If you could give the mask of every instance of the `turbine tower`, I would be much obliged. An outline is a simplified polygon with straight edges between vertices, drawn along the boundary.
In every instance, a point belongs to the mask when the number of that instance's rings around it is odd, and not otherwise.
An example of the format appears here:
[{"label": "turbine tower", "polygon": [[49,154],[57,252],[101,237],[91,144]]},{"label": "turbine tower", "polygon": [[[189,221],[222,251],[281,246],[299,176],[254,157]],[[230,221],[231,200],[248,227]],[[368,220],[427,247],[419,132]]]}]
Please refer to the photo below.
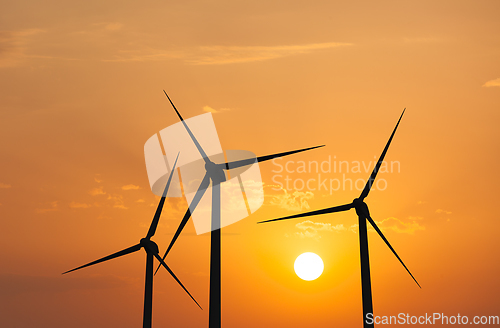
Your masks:
[{"label": "turbine tower", "polygon": [[207,155],[173,103],[166,92],[164,92],[190,137],[204,161],[206,173],[199,186],[180,224],[163,257],[164,260],[177,239],[191,216],[191,211],[194,211],[196,207],[211,184],[212,199],[211,214],[211,238],[210,261],[210,278],[209,301],[209,328],[221,328],[221,223],[221,183],[226,182],[226,171],[257,163],[321,147],[324,146],[319,146],[285,152],[281,153],[218,164],[214,163]]},{"label": "turbine tower", "polygon": [[160,266],[163,266],[184,290],[199,307],[202,308],[173,272],[159,255],[159,249],[156,243],[151,240],[156,231],[166,197],[173,175],[179,154],[178,155],[169,177],[160,201],[146,237],[141,239],[139,243],[118,252],[81,266],[65,272],[63,274],[78,270],[83,268],[109,260],[138,251],[143,247],[147,255],[145,282],[144,304],[143,317],[143,328],[151,328],[152,322],[152,307],[153,285],[153,273],[154,257],[160,262]]},{"label": "turbine tower", "polygon": [[364,200],[368,195],[380,168],[403,115],[406,109],[404,109],[386,145],[359,198],[354,199],[352,203],[328,208],[290,216],[281,218],[263,221],[258,223],[263,223],[312,216],[345,211],[354,208],[358,216],[361,269],[362,293],[363,323],[365,328],[370,328],[374,326],[373,324],[368,324],[366,320],[368,314],[373,315],[373,310],[370,271],[367,232],[367,225],[366,221],[368,220],[372,226],[397,258],[420,288],[420,285],[403,262],[370,215],[368,207]]}]

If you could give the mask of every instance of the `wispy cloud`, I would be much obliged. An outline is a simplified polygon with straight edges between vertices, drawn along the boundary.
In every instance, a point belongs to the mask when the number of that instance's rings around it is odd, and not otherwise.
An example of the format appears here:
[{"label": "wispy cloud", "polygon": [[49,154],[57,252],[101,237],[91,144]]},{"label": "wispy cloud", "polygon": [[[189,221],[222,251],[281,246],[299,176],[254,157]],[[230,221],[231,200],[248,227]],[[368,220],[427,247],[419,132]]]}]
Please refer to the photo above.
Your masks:
[{"label": "wispy cloud", "polygon": [[447,211],[442,209],[438,209],[437,208],[436,213],[441,214],[446,214],[448,215],[453,213],[451,211]]},{"label": "wispy cloud", "polygon": [[115,202],[114,203],[113,207],[116,208],[123,209],[127,209],[129,208],[124,205],[123,196],[121,195],[108,195],[108,197],[107,199],[113,202]]},{"label": "wispy cloud", "polygon": [[182,50],[164,50],[147,47],[139,50],[122,50],[116,55],[114,59],[105,59],[102,61],[109,62],[138,62],[157,61],[161,61],[177,59],[182,59],[190,56],[190,51]]},{"label": "wispy cloud", "polygon": [[0,189],[7,189],[12,187],[10,184],[0,183]]},{"label": "wispy cloud", "polygon": [[281,208],[291,211],[298,211],[310,208],[308,200],[314,198],[314,194],[310,191],[304,192],[299,191],[295,191],[290,194],[287,190],[283,189],[283,194],[276,195],[272,195],[271,198],[270,204],[278,206]]},{"label": "wispy cloud", "polygon": [[131,184],[127,185],[122,186],[122,190],[136,190],[140,189],[140,186],[135,185]]},{"label": "wispy cloud", "polygon": [[496,78],[498,79],[491,80],[487,82],[482,86],[484,87],[500,87],[500,78]]},{"label": "wispy cloud", "polygon": [[302,230],[306,230],[325,231],[336,232],[345,231],[347,230],[344,226],[343,224],[332,225],[331,223],[327,223],[315,222],[308,220],[303,222],[296,224],[296,227]]},{"label": "wispy cloud", "polygon": [[[264,61],[331,50],[336,48],[352,46],[351,43],[332,42],[261,46],[252,45],[234,46],[214,45],[202,46],[173,46],[161,48],[147,44],[147,38],[140,34],[127,29],[125,25],[119,22],[102,22],[88,25],[84,30],[72,31],[29,29],[14,31],[0,31],[0,67],[8,67],[17,65],[26,59],[82,60],[96,57],[107,62],[137,62],[177,60],[190,65],[223,65]],[[43,33],[52,40],[54,36],[64,39],[64,44],[68,45],[78,39],[78,45],[72,47],[85,47],[85,51],[72,51],[74,57],[55,57],[53,42],[46,42],[40,38]],[[92,52],[98,49],[108,49],[106,54]],[[115,41],[118,36],[125,41],[118,46]],[[108,47],[94,48],[103,45]],[[42,48],[44,53],[38,53]]]},{"label": "wispy cloud", "polygon": [[[425,230],[425,227],[418,222],[423,219],[420,217],[409,217],[403,221],[394,217],[390,217],[383,220],[375,222],[382,232],[391,231],[398,233],[414,234],[417,231]],[[357,234],[359,229],[359,224],[353,224],[347,228],[340,224],[335,226],[325,223],[313,223],[310,221],[306,221],[302,224],[297,224],[296,227],[306,231],[304,232],[297,232],[296,235],[300,237],[318,237],[320,231],[327,231],[342,232],[349,231]],[[375,232],[375,231],[368,222],[368,231]]]},{"label": "wispy cloud", "polygon": [[217,110],[209,106],[204,106],[203,109],[204,112],[216,113],[220,113],[225,111],[229,111],[231,109],[227,108],[221,108]]},{"label": "wispy cloud", "polygon": [[76,209],[83,209],[91,207],[91,205],[85,203],[81,203],[75,202],[74,201],[69,204],[70,209],[71,208]]},{"label": "wispy cloud", "polygon": [[403,221],[399,219],[393,217],[389,217],[389,218],[376,222],[378,226],[382,231],[386,231],[390,230],[399,233],[403,233],[412,234],[418,231],[425,230],[425,227],[421,225],[418,221],[422,219],[419,217],[409,217],[407,220]]},{"label": "wispy cloud", "polygon": [[45,32],[44,30],[40,29],[23,29],[25,30],[13,31],[0,31],[0,67],[11,67],[16,66],[23,60],[28,57],[27,52],[28,46],[29,44],[35,36]]},{"label": "wispy cloud", "polygon": [[219,65],[226,64],[243,63],[268,60],[300,54],[305,54],[317,51],[339,47],[343,47],[353,45],[348,43],[338,43],[331,42],[327,43],[320,43],[300,45],[268,46],[206,46],[200,48],[202,54],[197,58],[187,59],[188,62],[195,65]]},{"label": "wispy cloud", "polygon": [[193,65],[219,65],[262,61],[286,57],[300,54],[304,54],[341,47],[351,46],[353,44],[347,43],[326,42],[328,43],[319,43],[300,45],[268,46],[205,46],[196,48],[184,49],[172,49],[166,50],[150,48],[145,48],[141,50],[123,51],[114,59],[108,59],[104,61],[122,62],[143,61],[154,61],[178,59],[183,60],[187,63]]},{"label": "wispy cloud", "polygon": [[434,43],[440,41],[440,39],[435,37],[406,37],[402,40],[406,43]]},{"label": "wispy cloud", "polygon": [[59,210],[58,203],[60,202],[56,201],[54,201],[47,204],[49,206],[44,206],[43,208],[39,208],[35,209],[36,213],[42,214],[44,213],[57,211]]},{"label": "wispy cloud", "polygon": [[347,231],[343,224],[333,225],[329,223],[314,222],[312,221],[309,220],[296,224],[297,228],[302,231],[294,233],[294,235],[300,238],[313,238],[317,239],[321,238],[320,232],[324,231],[329,232],[335,232],[339,233],[340,232]]},{"label": "wispy cloud", "polygon": [[95,188],[91,189],[88,193],[93,196],[102,195],[106,194],[107,193],[103,191],[103,187],[98,187],[100,188]]}]

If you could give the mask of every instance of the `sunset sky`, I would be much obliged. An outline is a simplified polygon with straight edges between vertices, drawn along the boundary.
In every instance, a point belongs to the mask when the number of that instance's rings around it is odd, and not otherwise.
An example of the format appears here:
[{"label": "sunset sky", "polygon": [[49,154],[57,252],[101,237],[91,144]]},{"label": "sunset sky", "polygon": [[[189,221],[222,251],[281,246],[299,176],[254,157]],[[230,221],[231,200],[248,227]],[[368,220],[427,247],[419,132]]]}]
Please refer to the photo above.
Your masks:
[{"label": "sunset sky", "polygon": [[[378,175],[387,182],[385,190],[373,190],[366,200],[372,216],[423,288],[419,288],[376,233],[368,232],[375,315],[442,313],[446,315],[500,315],[499,212],[496,208],[499,193],[500,93],[500,1],[177,1],[45,1],[21,0],[0,3],[0,264],[0,327],[22,328],[141,327],[146,256],[143,251],[66,275],[60,273],[137,243],[146,233],[160,198],[151,193],[144,158],[144,144],[153,134],[179,121],[161,90],[165,89],[186,119],[211,111],[223,149],[249,150],[258,156],[324,144],[322,148],[277,160],[295,171],[301,162],[343,161],[370,164],[380,154],[403,109],[407,108],[385,160],[399,162],[399,170]],[[351,202],[361,192],[352,187],[333,191],[302,188],[300,181],[311,179],[366,179],[370,172],[278,172],[279,167],[271,161],[260,164],[265,196],[264,205],[250,217],[222,229],[222,327],[361,327],[361,286],[356,211],[259,225],[255,222]],[[209,234],[197,235],[191,220],[165,260],[205,310],[200,310],[164,270],[155,277],[153,327],[208,327]],[[188,206],[184,198],[168,198],[155,239],[163,254]],[[295,275],[292,263],[303,252],[313,252],[322,257],[326,270],[316,281],[304,281]],[[293,185],[277,187],[288,176]]]}]

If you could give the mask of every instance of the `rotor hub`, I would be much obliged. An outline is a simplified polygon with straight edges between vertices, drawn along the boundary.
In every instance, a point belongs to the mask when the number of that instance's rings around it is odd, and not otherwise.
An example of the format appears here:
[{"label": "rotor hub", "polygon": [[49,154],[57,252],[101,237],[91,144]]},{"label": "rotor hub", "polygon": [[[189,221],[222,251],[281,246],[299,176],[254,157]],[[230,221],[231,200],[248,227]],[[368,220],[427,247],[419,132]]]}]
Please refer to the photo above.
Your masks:
[{"label": "rotor hub", "polygon": [[146,251],[151,252],[155,254],[157,254],[159,253],[159,249],[156,243],[147,238],[142,238],[140,242],[141,245]]},{"label": "rotor hub", "polygon": [[217,170],[217,165],[213,162],[207,159],[206,163],[205,164],[205,168],[208,172],[212,171]]},{"label": "rotor hub", "polygon": [[353,200],[353,204],[355,209],[358,216],[366,217],[369,216],[369,212],[367,204],[361,199],[357,198]]},{"label": "rotor hub", "polygon": [[205,165],[205,168],[211,179],[213,183],[220,183],[226,181],[226,176],[224,172],[224,170],[221,166],[216,164],[211,161],[208,160]]}]

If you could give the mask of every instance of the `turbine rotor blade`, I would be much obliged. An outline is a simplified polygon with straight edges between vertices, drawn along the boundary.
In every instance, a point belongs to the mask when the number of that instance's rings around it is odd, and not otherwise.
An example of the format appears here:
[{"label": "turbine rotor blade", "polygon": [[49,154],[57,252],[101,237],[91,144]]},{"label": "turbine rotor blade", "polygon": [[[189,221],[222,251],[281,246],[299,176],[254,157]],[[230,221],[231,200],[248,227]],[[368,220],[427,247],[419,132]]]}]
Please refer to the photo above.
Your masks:
[{"label": "turbine rotor blade", "polygon": [[209,162],[207,154],[206,154],[197,140],[180,114],[171,100],[165,90],[163,90],[166,96],[177,114],[182,123],[186,129],[188,133],[195,145],[201,155],[207,164]]},{"label": "turbine rotor blade", "polygon": [[381,165],[382,165],[385,156],[387,152],[391,142],[394,136],[400,122],[404,114],[406,108],[405,108],[402,113],[389,139],[381,155],[364,188],[359,198],[362,200],[367,197],[374,182]]},{"label": "turbine rotor blade", "polygon": [[125,255],[135,252],[141,249],[142,245],[138,244],[136,245],[135,245],[115,253],[92,262],[86,264],[63,273],[61,274],[64,274],[84,268],[89,266],[103,262],[109,260]]},{"label": "turbine rotor blade", "polygon": [[324,209],[299,214],[281,218],[273,219],[265,221],[258,222],[258,224],[276,221],[305,217],[319,215],[338,212],[345,211],[346,211],[354,207],[354,206],[351,202],[351,204],[342,205]]},{"label": "turbine rotor blade", "polygon": [[[209,185],[210,181],[210,177],[207,175],[205,175],[190,205],[187,210],[168,247],[162,259],[164,260],[175,243],[188,221],[191,216],[191,207],[194,210],[205,193]],[[158,271],[160,266],[159,265],[155,272],[155,275]]]},{"label": "turbine rotor blade", "polygon": [[158,260],[160,262],[160,266],[163,265],[163,266],[177,282],[184,290],[190,297],[198,306],[201,310],[202,308],[192,295],[189,292],[186,288],[176,276],[173,272],[159,255],[155,253],[154,255]]},{"label": "turbine rotor blade", "polygon": [[226,163],[218,164],[219,166],[223,166],[224,169],[233,169],[244,166],[253,164],[253,163],[257,162],[261,162],[269,160],[280,157],[282,157],[293,154],[322,147],[326,146],[322,145],[318,146],[296,150],[280,153],[253,158],[242,160],[235,161]]},{"label": "turbine rotor blade", "polygon": [[173,175],[175,171],[177,161],[180,153],[178,153],[177,157],[174,163],[172,170],[170,174],[165,188],[155,214],[148,232],[146,238],[149,239],[154,236],[154,235],[156,231],[161,214],[168,191],[171,181]]},{"label": "turbine rotor blade", "polygon": [[415,278],[410,271],[406,266],[402,260],[398,255],[394,249],[378,227],[372,218],[368,215],[366,215],[366,218],[384,241],[403,266],[410,275],[417,285],[421,288],[421,287]]}]

